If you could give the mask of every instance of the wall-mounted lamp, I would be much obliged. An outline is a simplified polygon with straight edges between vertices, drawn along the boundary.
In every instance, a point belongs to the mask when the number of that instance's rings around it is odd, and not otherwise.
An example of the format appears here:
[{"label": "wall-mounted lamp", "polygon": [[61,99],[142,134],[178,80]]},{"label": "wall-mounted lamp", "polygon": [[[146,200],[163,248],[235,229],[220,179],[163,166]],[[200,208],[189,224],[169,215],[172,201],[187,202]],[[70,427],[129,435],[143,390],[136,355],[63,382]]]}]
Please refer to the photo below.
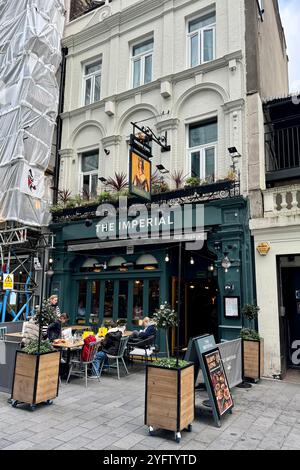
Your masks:
[{"label": "wall-mounted lamp", "polygon": [[231,262],[228,256],[228,254],[230,253],[226,252],[224,254],[224,259],[223,259],[221,264],[225,271],[226,274],[231,266]]},{"label": "wall-mounted lamp", "polygon": [[156,164],[156,168],[160,171],[160,173],[164,174],[168,174],[169,172],[169,170],[168,170],[161,164],[157,165]]},{"label": "wall-mounted lamp", "polygon": [[191,257],[190,260],[190,264],[193,265],[195,264],[195,261],[193,257]]},{"label": "wall-mounted lamp", "polygon": [[214,244],[214,248],[216,251],[220,251],[221,249],[221,242],[219,241],[215,241]]},{"label": "wall-mounted lamp", "polygon": [[169,253],[167,253],[165,258],[165,262],[167,262],[167,264],[170,260]]},{"label": "wall-mounted lamp", "polygon": [[209,272],[213,272],[215,268],[214,265],[215,264],[212,264],[208,266],[208,270]]},{"label": "wall-mounted lamp", "polygon": [[102,270],[106,270],[107,268],[107,263],[106,261],[103,263],[96,263],[92,266],[96,269]]},{"label": "wall-mounted lamp", "polygon": [[88,219],[86,219],[85,222],[85,226],[88,228],[92,226],[93,224],[92,220]]},{"label": "wall-mounted lamp", "polygon": [[241,159],[241,155],[238,151],[236,147],[229,147],[228,150],[232,160],[232,168],[235,173],[236,171],[236,165],[238,164],[240,157]]},{"label": "wall-mounted lamp", "polygon": [[107,182],[107,179],[103,177],[99,177],[98,180],[104,184],[108,183]]},{"label": "wall-mounted lamp", "polygon": [[111,155],[110,154],[110,150],[105,148],[104,151],[107,156]]},{"label": "wall-mounted lamp", "polygon": [[226,292],[233,292],[235,288],[234,284],[230,283],[226,284],[224,288]]}]

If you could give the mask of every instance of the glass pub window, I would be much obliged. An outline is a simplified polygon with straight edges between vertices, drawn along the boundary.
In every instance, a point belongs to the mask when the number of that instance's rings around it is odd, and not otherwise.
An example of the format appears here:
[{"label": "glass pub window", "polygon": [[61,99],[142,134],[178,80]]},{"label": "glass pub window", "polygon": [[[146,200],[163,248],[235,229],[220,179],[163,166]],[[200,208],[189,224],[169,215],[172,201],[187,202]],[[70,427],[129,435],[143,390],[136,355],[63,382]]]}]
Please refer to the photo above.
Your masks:
[{"label": "glass pub window", "polygon": [[114,281],[108,280],[109,281],[105,281],[105,288],[104,309],[104,318],[108,319],[112,319],[113,317],[113,313],[114,293]]},{"label": "glass pub window", "polygon": [[188,34],[189,56],[189,66],[193,67],[215,59],[215,43],[216,21],[216,14],[214,11],[199,18],[190,21],[188,25]]},{"label": "glass pub window", "polygon": [[86,321],[85,320],[86,312],[87,292],[87,281],[82,279],[79,283],[79,287],[78,306],[76,318],[78,320]]},{"label": "glass pub window", "polygon": [[217,146],[218,136],[217,119],[212,120],[197,124],[190,125],[189,130],[189,157],[190,173],[192,177],[198,177],[209,182],[214,182],[215,180]]},{"label": "glass pub window", "polygon": [[85,65],[84,70],[84,105],[88,105],[100,100],[101,94],[101,77],[102,65],[101,60],[92,64]]},{"label": "glass pub window", "polygon": [[154,42],[153,38],[132,47],[132,77],[133,82],[132,85],[134,88],[151,82],[152,80],[153,51]]},{"label": "glass pub window", "polygon": [[98,179],[99,155],[98,151],[83,153],[81,157],[81,162],[82,184],[82,189],[83,197],[87,199],[93,198],[97,196]]},{"label": "glass pub window", "polygon": [[160,291],[160,283],[159,279],[154,279],[149,281],[149,316],[152,317],[155,312],[159,307]]},{"label": "glass pub window", "polygon": [[134,282],[133,295],[133,319],[135,320],[142,319],[143,317],[143,305],[144,285],[144,281],[142,280],[135,280]]},{"label": "glass pub window", "polygon": [[119,319],[123,319],[127,318],[127,310],[128,290],[128,281],[122,280],[120,280],[119,283],[118,305],[118,317]]}]

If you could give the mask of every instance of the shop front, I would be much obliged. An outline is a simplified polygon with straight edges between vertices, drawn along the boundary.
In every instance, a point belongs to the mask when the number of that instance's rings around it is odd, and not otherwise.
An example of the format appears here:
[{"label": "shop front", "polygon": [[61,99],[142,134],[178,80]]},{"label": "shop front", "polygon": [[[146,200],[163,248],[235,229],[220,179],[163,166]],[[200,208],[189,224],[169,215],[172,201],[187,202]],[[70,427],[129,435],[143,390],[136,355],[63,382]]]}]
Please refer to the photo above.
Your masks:
[{"label": "shop front", "polygon": [[[229,340],[238,337],[243,324],[240,311],[243,304],[253,302],[252,244],[248,224],[248,202],[240,196],[212,201],[207,203],[195,202],[189,205],[193,222],[192,232],[199,235],[200,231],[194,216],[198,205],[202,204],[204,220],[199,239],[203,243],[192,243],[170,231],[170,238],[165,237],[164,231],[157,230],[155,237],[149,237],[149,231],[140,234],[138,238],[120,238],[119,232],[113,240],[109,232],[113,225],[106,226],[107,237],[99,240],[99,231],[103,230],[103,217],[97,216],[76,220],[56,219],[51,228],[56,236],[54,263],[54,275],[48,286],[48,293],[58,293],[61,309],[70,315],[72,323],[89,324],[96,328],[107,319],[126,319],[128,329],[136,329],[140,320],[147,316],[151,317],[160,304],[167,301],[177,310],[178,304],[178,294],[180,290],[181,313],[180,318],[180,347],[186,347],[190,337],[208,333],[213,334],[217,341]],[[182,245],[181,272],[181,287],[178,286],[180,245]],[[172,218],[164,217],[164,225],[174,225]],[[164,339],[160,333],[159,344],[164,353]],[[117,226],[122,227],[117,218]],[[173,337],[171,345],[175,345]],[[150,225],[155,226],[153,220]]]}]

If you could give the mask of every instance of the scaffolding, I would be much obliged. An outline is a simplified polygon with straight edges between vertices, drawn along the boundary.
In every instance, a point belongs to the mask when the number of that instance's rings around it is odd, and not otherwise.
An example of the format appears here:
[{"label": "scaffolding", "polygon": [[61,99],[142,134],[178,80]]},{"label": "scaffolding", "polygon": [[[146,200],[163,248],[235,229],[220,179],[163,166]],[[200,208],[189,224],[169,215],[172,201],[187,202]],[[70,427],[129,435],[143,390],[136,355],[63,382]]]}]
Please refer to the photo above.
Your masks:
[{"label": "scaffolding", "polygon": [[[54,235],[51,233],[45,233],[40,229],[36,229],[28,226],[21,226],[0,230],[0,260],[1,260],[0,273],[2,280],[5,275],[9,275],[12,280],[13,285],[11,289],[4,289],[4,283],[1,290],[0,307],[0,323],[11,321],[27,320],[35,306],[34,299],[43,295],[43,293],[37,281],[37,275],[40,271],[43,281],[45,274],[45,253],[48,248],[54,248]],[[14,281],[15,276],[17,280]]]}]

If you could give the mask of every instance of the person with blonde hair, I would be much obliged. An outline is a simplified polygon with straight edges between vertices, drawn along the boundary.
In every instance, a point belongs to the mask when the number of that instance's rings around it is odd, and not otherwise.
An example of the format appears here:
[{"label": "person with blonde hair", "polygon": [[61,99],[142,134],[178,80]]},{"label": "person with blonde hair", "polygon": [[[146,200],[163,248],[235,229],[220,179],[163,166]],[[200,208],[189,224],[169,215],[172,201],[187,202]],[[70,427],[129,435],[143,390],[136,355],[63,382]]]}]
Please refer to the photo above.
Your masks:
[{"label": "person with blonde hair", "polygon": [[151,336],[155,336],[156,334],[156,326],[155,322],[150,319],[149,317],[145,317],[142,322],[142,323],[144,327],[142,330],[138,331],[134,330],[130,338],[133,339],[139,339],[137,340],[145,339],[149,338]]}]

